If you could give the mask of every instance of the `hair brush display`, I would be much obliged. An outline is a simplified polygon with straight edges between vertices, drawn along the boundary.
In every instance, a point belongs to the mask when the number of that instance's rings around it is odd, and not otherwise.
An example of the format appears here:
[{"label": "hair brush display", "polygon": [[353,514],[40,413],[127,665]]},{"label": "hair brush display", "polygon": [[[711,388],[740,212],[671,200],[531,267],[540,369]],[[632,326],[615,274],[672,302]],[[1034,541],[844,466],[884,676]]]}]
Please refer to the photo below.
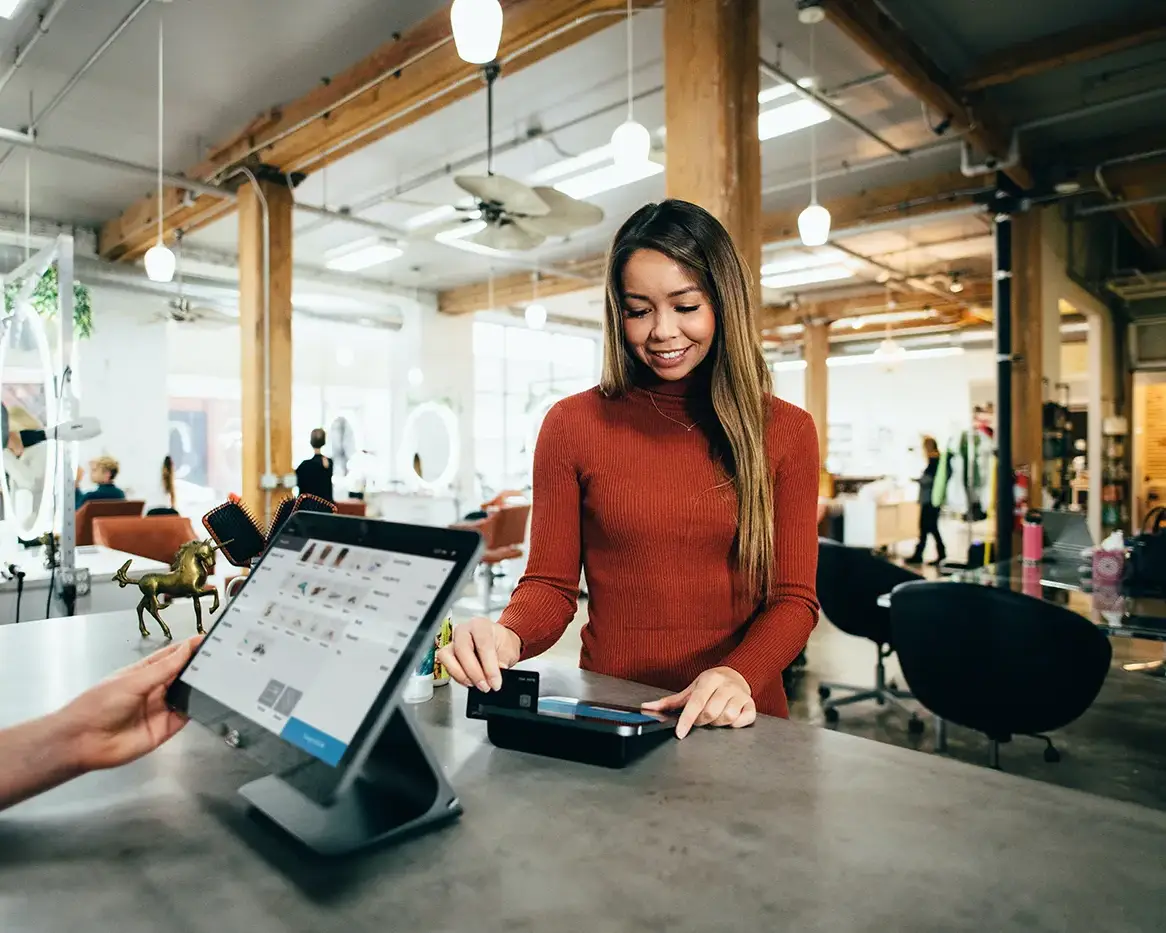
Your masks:
[{"label": "hair brush display", "polygon": [[188,542],[180,547],[172,562],[169,572],[147,573],[135,580],[127,575],[132,561],[126,561],[112,579],[122,587],[136,584],[143,595],[137,606],[140,633],[144,637],[150,636],[144,622],[144,612],[148,612],[159,624],[166,639],[172,639],[172,633],[159,614],[166,606],[159,603],[158,596],[177,598],[189,597],[193,600],[197,633],[204,634],[200,599],[209,594],[214,599],[209,613],[214,614],[219,608],[220,600],[218,589],[206,582],[215,569],[215,553],[219,548],[210,540]]},{"label": "hair brush display", "polygon": [[295,499],[285,499],[279,504],[273,517],[270,528],[264,532],[260,523],[249,509],[235,495],[203,516],[203,524],[214,541],[218,543],[226,559],[236,567],[249,567],[254,560],[263,554],[279,530],[291,515],[300,510],[330,513],[336,513],[335,505],[315,495],[301,495]]}]

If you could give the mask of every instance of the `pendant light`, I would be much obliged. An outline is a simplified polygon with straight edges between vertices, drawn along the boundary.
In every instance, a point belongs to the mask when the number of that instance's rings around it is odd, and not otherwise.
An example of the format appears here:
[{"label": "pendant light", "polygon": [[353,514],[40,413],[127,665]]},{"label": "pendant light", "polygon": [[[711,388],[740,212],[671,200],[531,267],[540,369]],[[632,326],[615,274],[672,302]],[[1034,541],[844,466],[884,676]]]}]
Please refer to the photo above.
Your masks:
[{"label": "pendant light", "polygon": [[548,313],[546,307],[538,301],[538,289],[539,271],[532,272],[532,302],[525,307],[524,315],[527,326],[532,330],[542,330],[547,321]]},{"label": "pendant light", "polygon": [[503,10],[498,0],[453,0],[450,10],[451,25],[456,51],[460,58],[471,64],[488,64],[496,59],[500,43],[503,24]]},{"label": "pendant light", "polygon": [[[816,125],[811,125],[810,133],[811,156],[810,161],[811,203],[798,215],[798,228],[801,241],[805,246],[814,247],[825,245],[829,238],[831,222],[830,212],[817,201],[817,168]],[[812,78],[817,79],[815,71],[815,29],[812,23],[810,29],[810,70]]]},{"label": "pendant light", "polygon": [[632,0],[628,0],[626,17],[627,47],[627,98],[628,108],[626,121],[616,128],[611,138],[610,148],[615,163],[622,166],[639,165],[647,161],[651,150],[651,137],[648,129],[633,119],[633,7]]},{"label": "pendant light", "polygon": [[173,280],[176,269],[176,256],[164,243],[163,175],[164,103],[164,22],[160,17],[158,36],[158,148],[157,193],[158,237],[156,244],[146,252],[144,259],[146,273],[151,282],[168,283]]}]

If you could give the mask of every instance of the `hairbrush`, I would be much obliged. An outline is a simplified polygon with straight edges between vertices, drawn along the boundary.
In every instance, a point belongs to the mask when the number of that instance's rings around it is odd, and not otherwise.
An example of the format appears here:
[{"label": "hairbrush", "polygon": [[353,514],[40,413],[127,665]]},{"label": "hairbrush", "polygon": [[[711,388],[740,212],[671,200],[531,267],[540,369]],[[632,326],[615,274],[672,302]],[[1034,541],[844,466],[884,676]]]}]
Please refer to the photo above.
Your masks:
[{"label": "hairbrush", "polygon": [[202,518],[203,524],[223,555],[233,566],[248,567],[253,559],[261,554],[265,548],[266,538],[255,518],[246,505],[238,501],[229,501],[214,508]]},{"label": "hairbrush", "polygon": [[310,494],[301,494],[295,501],[293,511],[307,511],[312,512],[337,513],[337,508],[334,503],[328,501],[320,497]]},{"label": "hairbrush", "polygon": [[286,498],[280,501],[272,517],[267,534],[267,541],[270,542],[276,535],[287,520],[294,513],[296,500],[292,498]]}]

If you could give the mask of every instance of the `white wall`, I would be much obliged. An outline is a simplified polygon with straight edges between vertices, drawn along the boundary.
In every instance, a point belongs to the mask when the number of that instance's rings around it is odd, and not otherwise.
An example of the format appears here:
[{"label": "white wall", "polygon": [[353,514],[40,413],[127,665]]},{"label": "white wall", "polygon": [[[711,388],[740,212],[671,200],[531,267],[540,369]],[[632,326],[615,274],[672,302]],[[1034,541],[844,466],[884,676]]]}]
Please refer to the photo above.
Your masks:
[{"label": "white wall", "polygon": [[80,413],[101,419],[103,434],[81,445],[81,464],[98,455],[114,456],[122,464],[117,484],[134,496],[150,497],[160,485],[160,465],[168,450],[168,402],[167,379],[169,356],[166,324],[157,317],[166,311],[166,299],[103,286],[92,288],[93,332],[89,339],[77,341],[74,348],[77,367]]}]

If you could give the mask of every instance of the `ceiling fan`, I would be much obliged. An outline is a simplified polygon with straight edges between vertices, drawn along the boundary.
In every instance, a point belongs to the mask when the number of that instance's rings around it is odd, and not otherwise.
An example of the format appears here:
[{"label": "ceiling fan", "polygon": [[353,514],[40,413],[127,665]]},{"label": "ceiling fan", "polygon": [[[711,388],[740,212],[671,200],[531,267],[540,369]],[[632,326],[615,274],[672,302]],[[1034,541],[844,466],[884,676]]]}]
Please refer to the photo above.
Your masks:
[{"label": "ceiling fan", "polygon": [[176,275],[177,295],[167,302],[166,310],[157,314],[157,319],[167,322],[173,322],[187,326],[200,325],[215,327],[237,326],[238,318],[219,308],[211,306],[198,306],[184,295],[184,286],[182,270],[182,254],[181,235],[179,234],[175,241],[176,257]]},{"label": "ceiling fan", "polygon": [[473,198],[473,205],[454,206],[460,216],[414,230],[411,237],[431,239],[475,223],[480,229],[462,238],[466,242],[504,251],[519,251],[533,249],[550,237],[567,236],[603,221],[604,211],[597,206],[571,197],[551,187],[531,187],[508,177],[493,173],[493,87],[500,70],[495,62],[483,68],[487,84],[487,170],[485,175],[458,175],[453,181]]}]

